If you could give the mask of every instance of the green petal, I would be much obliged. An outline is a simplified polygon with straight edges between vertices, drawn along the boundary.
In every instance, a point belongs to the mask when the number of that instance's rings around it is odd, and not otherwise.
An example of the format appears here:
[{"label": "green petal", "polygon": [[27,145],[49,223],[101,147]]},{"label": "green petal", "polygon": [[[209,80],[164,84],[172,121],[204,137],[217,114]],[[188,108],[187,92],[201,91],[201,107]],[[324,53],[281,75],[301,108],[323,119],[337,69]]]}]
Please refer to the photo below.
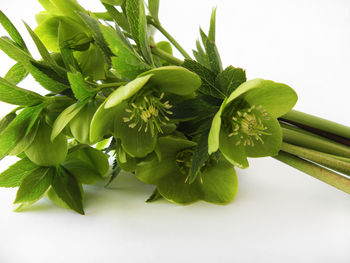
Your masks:
[{"label": "green petal", "polygon": [[244,95],[244,100],[248,102],[249,104],[259,106],[257,105],[261,105],[272,117],[277,118],[287,113],[293,108],[297,101],[297,95],[293,89],[286,85],[281,83],[277,83],[269,80],[263,80],[255,89],[251,90]]},{"label": "green petal", "polygon": [[141,158],[145,156],[153,151],[156,145],[157,139],[157,135],[152,133],[149,128],[146,132],[144,127],[139,131],[140,124],[133,128],[129,128],[129,123],[124,122],[123,117],[129,117],[129,114],[125,111],[126,107],[126,104],[122,104],[123,107],[119,107],[119,111],[115,113],[114,123],[115,123],[113,136],[121,139],[123,149],[131,156]]},{"label": "green petal", "polygon": [[238,97],[252,89],[254,89],[260,86],[265,81],[262,79],[252,79],[254,80],[250,80],[243,83],[236,89],[231,93],[227,100],[227,104],[231,102]]},{"label": "green petal", "polygon": [[149,82],[157,86],[161,89],[167,92],[179,95],[187,95],[191,94],[201,86],[201,79],[194,73],[182,67],[174,66],[164,66],[166,67],[161,67],[153,69],[143,73],[138,76],[144,76],[149,74],[153,75]]},{"label": "green petal", "polygon": [[136,170],[136,176],[142,181],[146,183],[153,184],[157,184],[158,181],[165,176],[170,172],[177,169],[176,160],[176,156],[179,151],[183,149],[194,147],[196,145],[194,142],[181,138],[171,136],[161,137],[158,140],[158,149],[161,155],[161,162],[156,154],[147,157],[144,161],[139,163]]},{"label": "green petal", "polygon": [[191,184],[185,183],[185,181],[187,176],[181,173],[177,167],[175,169],[169,170],[167,176],[163,177],[157,184],[157,188],[160,194],[166,199],[172,202],[179,204],[189,204],[198,201],[202,199],[202,192],[200,184],[198,180]]},{"label": "green petal", "polygon": [[203,194],[203,200],[213,203],[222,204],[227,203],[233,200],[237,194],[238,188],[238,181],[237,177],[236,172],[233,166],[223,158],[221,158],[218,163],[214,165],[207,170],[203,172],[201,176],[203,181],[201,187]]},{"label": "green petal", "polygon": [[219,149],[219,142],[221,123],[221,116],[222,112],[226,105],[226,100],[224,100],[219,110],[215,115],[213,119],[209,134],[208,139],[208,153],[211,154],[215,152]]},{"label": "green petal", "polygon": [[255,142],[254,146],[245,146],[245,151],[248,157],[257,157],[272,156],[277,155],[280,149],[282,142],[282,134],[281,129],[279,123],[276,118],[271,118],[267,120],[262,117],[258,116],[256,116],[261,118],[262,122],[267,129],[266,132],[270,133],[272,135],[262,135],[260,136],[264,142],[264,143],[259,142],[261,141],[255,141]]},{"label": "green petal", "polygon": [[237,145],[240,140],[238,136],[238,135],[229,137],[227,133],[225,131],[221,131],[220,134],[220,150],[221,152],[229,162],[238,167],[242,169],[247,168],[249,165],[248,161],[246,156],[245,149],[242,143],[238,145]]},{"label": "green petal", "polygon": [[90,126],[90,141],[93,142],[97,141],[103,138],[103,136],[107,135],[112,134],[112,133],[114,129],[114,118],[115,114],[119,111],[121,106],[115,107],[109,109],[105,109],[104,107],[106,103],[106,99],[99,107],[95,113],[92,119]]},{"label": "green petal", "polygon": [[152,76],[152,74],[148,74],[142,77],[139,77],[125,85],[118,88],[106,99],[105,107],[103,108],[108,109],[115,106],[119,104],[123,101],[129,98],[135,94],[146,85],[146,84]]}]

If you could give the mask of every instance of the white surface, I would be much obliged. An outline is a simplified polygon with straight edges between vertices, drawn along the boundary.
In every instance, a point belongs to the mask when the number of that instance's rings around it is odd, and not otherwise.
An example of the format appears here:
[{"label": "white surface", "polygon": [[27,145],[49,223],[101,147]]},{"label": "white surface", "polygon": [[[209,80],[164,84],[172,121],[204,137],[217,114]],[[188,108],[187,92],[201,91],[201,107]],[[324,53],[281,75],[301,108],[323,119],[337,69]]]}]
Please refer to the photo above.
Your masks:
[{"label": "white surface", "polygon": [[[252,167],[247,170],[239,170],[240,189],[236,200],[227,206],[216,206],[201,202],[190,206],[178,206],[162,201],[146,205],[144,201],[152,191],[152,187],[139,183],[136,179],[122,175],[109,190],[96,186],[87,189],[85,206],[86,217],[56,207],[43,199],[30,210],[20,213],[13,213],[11,203],[15,196],[15,189],[0,189],[0,263],[35,262],[92,262],[261,262],[350,263],[350,196],[337,190],[270,158],[249,161]],[[225,66],[231,64],[245,68],[249,78],[260,77],[286,83],[293,87],[300,96],[296,109],[350,125],[348,108],[350,89],[348,80],[350,65],[350,4],[349,0],[297,1],[284,0],[212,1],[171,1],[161,0],[161,19],[166,27],[189,52],[198,36],[198,24],[207,30],[211,7],[218,5],[217,38],[218,46]],[[21,23],[21,18],[35,28],[34,15],[41,8],[35,0],[1,1],[0,7],[15,23],[26,38],[27,42],[31,43]],[[4,54],[0,53],[0,74],[2,77],[12,63]],[[20,86],[38,90],[38,85],[28,80]],[[103,10],[97,1],[84,1],[89,8],[96,6]],[[5,159],[0,164],[2,171],[13,160]],[[1,103],[1,116],[12,107]]]}]

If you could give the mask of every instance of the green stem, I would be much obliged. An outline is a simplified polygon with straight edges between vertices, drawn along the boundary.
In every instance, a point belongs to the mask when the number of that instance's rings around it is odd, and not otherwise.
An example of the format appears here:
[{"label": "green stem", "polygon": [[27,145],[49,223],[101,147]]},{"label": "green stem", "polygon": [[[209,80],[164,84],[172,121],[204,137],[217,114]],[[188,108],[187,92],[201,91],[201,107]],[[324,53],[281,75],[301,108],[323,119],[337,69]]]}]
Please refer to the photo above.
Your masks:
[{"label": "green stem", "polygon": [[284,120],[295,122],[293,123],[298,123],[317,129],[349,139],[350,139],[350,127],[345,126],[331,121],[327,120],[311,115],[301,112],[295,110],[291,110],[291,111],[281,117],[281,119],[286,119]]},{"label": "green stem", "polygon": [[160,23],[157,23],[151,19],[148,19],[148,23],[151,24],[156,28],[171,42],[186,59],[191,59],[191,58],[188,54],[174,38],[162,27]]},{"label": "green stem", "polygon": [[153,54],[172,64],[179,66],[183,64],[183,61],[175,57],[160,49],[154,46],[151,46],[151,50],[152,54]]},{"label": "green stem", "polygon": [[339,160],[334,158],[329,155],[316,151],[286,143],[282,143],[281,150],[288,153],[301,157],[320,164],[344,174],[349,175],[350,175],[350,163]]},{"label": "green stem", "polygon": [[350,147],[348,147],[339,143],[334,142],[328,139],[315,135],[308,135],[305,131],[301,132],[298,131],[293,128],[291,129],[283,127],[282,129],[283,135],[283,141],[289,143],[322,152],[343,157],[350,158]]},{"label": "green stem", "polygon": [[282,151],[278,154],[279,155],[272,157],[286,164],[312,176],[313,177],[326,183],[338,189],[350,194],[350,179],[349,179],[329,170],[318,165],[302,159],[298,157]]}]

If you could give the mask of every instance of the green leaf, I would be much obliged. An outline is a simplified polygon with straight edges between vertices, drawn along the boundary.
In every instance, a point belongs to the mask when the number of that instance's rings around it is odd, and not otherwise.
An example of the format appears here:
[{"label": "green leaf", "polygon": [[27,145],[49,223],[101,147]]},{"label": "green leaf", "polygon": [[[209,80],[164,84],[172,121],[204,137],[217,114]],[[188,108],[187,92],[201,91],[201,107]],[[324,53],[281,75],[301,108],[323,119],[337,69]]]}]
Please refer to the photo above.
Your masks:
[{"label": "green leaf", "polygon": [[112,6],[115,5],[120,6],[124,4],[125,0],[101,0],[101,2],[105,4],[112,5]]},{"label": "green leaf", "polygon": [[173,120],[183,120],[196,119],[194,118],[200,119],[209,118],[215,115],[219,107],[209,104],[203,100],[198,97],[194,98],[196,99],[189,99],[175,104],[173,110],[172,108],[173,115],[171,116]]},{"label": "green leaf", "polygon": [[238,145],[237,145],[240,138],[237,136],[233,136],[229,137],[228,133],[227,133],[222,130],[220,132],[219,144],[220,150],[221,152],[228,161],[232,164],[242,169],[249,167],[249,162],[248,164],[247,156],[245,150],[245,148],[242,143]]},{"label": "green leaf", "polygon": [[40,121],[36,121],[35,115],[30,122],[33,122],[34,123],[32,128],[30,123],[27,129],[27,131],[23,138],[22,138],[10,152],[9,155],[14,155],[16,156],[20,154],[26,150],[31,144],[34,140],[38,130]]},{"label": "green leaf", "polygon": [[220,91],[218,87],[216,87],[215,78],[216,80],[216,74],[212,71],[199,63],[195,61],[187,59],[185,59],[184,64],[183,62],[182,66],[195,73],[200,77],[202,81],[202,85],[199,89],[198,91],[204,94],[205,94],[218,98],[223,98],[224,94]]},{"label": "green leaf", "polygon": [[53,168],[43,167],[39,167],[33,171],[23,179],[17,192],[16,198],[14,203],[16,204],[20,203],[37,201],[42,197],[49,187],[51,183],[53,174],[51,170]]},{"label": "green leaf", "polygon": [[205,163],[208,159],[209,158],[208,149],[208,141],[209,129],[201,134],[194,152],[193,154],[192,161],[192,166],[190,175],[188,179],[188,181],[190,184],[194,182],[195,181],[200,170]]},{"label": "green leaf", "polygon": [[103,34],[109,46],[112,51],[117,57],[112,57],[112,61],[113,67],[123,78],[133,79],[137,77],[141,73],[151,68],[138,56],[124,37],[118,28],[115,31],[113,28],[100,25]]},{"label": "green leaf", "polygon": [[95,80],[99,80],[106,79],[106,61],[104,56],[100,48],[93,44],[91,44],[89,48],[87,50],[74,52],[74,57],[76,60],[79,66],[74,68],[79,68],[83,74],[85,79],[86,78]]},{"label": "green leaf", "polygon": [[208,37],[209,40],[215,43],[215,37],[216,33],[215,35],[216,27],[216,9],[215,7],[212,11],[210,23],[210,27]]},{"label": "green leaf", "polygon": [[58,35],[59,19],[56,17],[49,17],[42,22],[38,25],[38,26],[34,31],[46,47],[49,50],[55,52],[59,52]]},{"label": "green leaf", "polygon": [[16,117],[9,125],[0,135],[0,159],[3,159],[16,145],[22,138],[24,136],[33,116],[35,116],[37,112],[42,110],[42,105],[39,105],[27,108],[26,108],[19,113]]},{"label": "green leaf", "polygon": [[56,73],[62,77],[65,77],[66,73],[66,70],[58,65],[54,59],[53,59],[48,51],[42,42],[36,34],[31,29],[28,25],[24,22],[25,25],[27,30],[32,38],[37,47],[38,50],[43,59]]},{"label": "green leaf", "polygon": [[92,165],[87,164],[87,163],[75,158],[68,158],[62,165],[65,169],[69,171],[77,180],[80,184],[94,184],[102,179],[101,175],[96,171]]},{"label": "green leaf", "polygon": [[102,51],[103,54],[108,64],[111,65],[111,61],[110,58],[113,54],[105,40],[103,35],[99,26],[99,22],[87,14],[79,12],[80,13],[78,13],[80,17],[91,31],[96,44]]},{"label": "green leaf", "polygon": [[88,100],[82,102],[73,104],[64,110],[57,118],[54,123],[51,136],[51,141],[53,141],[62,131],[67,125],[83,108],[88,102]]},{"label": "green leaf", "polygon": [[145,76],[137,78],[126,85],[118,88],[106,99],[106,102],[104,108],[106,109],[111,108],[119,104],[123,101],[129,98],[135,94],[146,85],[149,80],[149,79],[154,75],[150,74],[145,75]]},{"label": "green leaf", "polygon": [[60,207],[62,207],[66,209],[70,209],[70,207],[59,197],[58,196],[52,187],[52,185],[47,192],[47,195],[50,200],[55,204]]},{"label": "green leaf", "polygon": [[240,68],[235,68],[231,66],[229,66],[222,72],[218,74],[216,79],[215,82],[215,86],[221,90],[226,96],[228,96],[243,83],[246,81],[246,75],[244,70]]},{"label": "green leaf", "polygon": [[156,22],[159,21],[158,12],[159,14],[159,0],[148,0],[148,8],[151,15],[155,20]]},{"label": "green leaf", "polygon": [[153,61],[150,48],[147,31],[147,22],[143,0],[126,0],[126,11],[127,17],[129,22],[132,35],[135,42],[143,57],[149,65],[153,65]]},{"label": "green leaf", "polygon": [[210,67],[208,57],[204,51],[201,45],[199,40],[197,40],[196,43],[197,51],[193,50],[193,53],[197,61],[203,66],[209,69]]},{"label": "green leaf", "polygon": [[178,95],[187,95],[191,94],[201,86],[202,82],[198,75],[182,67],[174,66],[165,66],[163,67],[155,68],[139,75],[139,77],[147,75],[152,74],[152,76],[149,83],[157,86],[166,92],[172,93]]},{"label": "green leaf", "polygon": [[15,43],[10,41],[8,38],[4,37],[0,37],[0,49],[5,53],[11,58],[18,62],[22,62],[28,60],[32,60],[32,57],[26,52],[19,47],[15,45]]},{"label": "green leaf", "polygon": [[214,42],[209,39],[201,29],[200,30],[201,37],[205,48],[209,63],[210,69],[217,74],[222,71],[222,64],[221,59],[216,46]]},{"label": "green leaf", "polygon": [[92,147],[86,146],[85,147],[81,147],[80,149],[72,151],[67,157],[67,161],[72,160],[78,160],[82,162],[86,165],[90,166],[90,169],[96,172],[101,177],[105,176],[107,173],[109,169],[108,155]]},{"label": "green leaf", "polygon": [[80,214],[84,214],[83,206],[82,201],[82,195],[77,181],[74,176],[69,173],[62,167],[58,166],[56,169],[56,173],[52,182],[53,189],[59,198],[63,200],[69,207]]},{"label": "green leaf", "polygon": [[104,4],[104,5],[106,9],[118,26],[122,27],[121,28],[127,32],[130,32],[130,26],[128,21],[127,18],[124,13],[120,12],[112,5],[105,3]]},{"label": "green leaf", "polygon": [[27,48],[23,39],[18,31],[12,23],[4,13],[0,10],[0,22],[1,24],[15,42],[22,50],[27,51]]},{"label": "green leaf", "polygon": [[26,106],[31,106],[37,104],[38,104],[44,101],[44,97],[34,92],[20,88],[5,79],[4,79],[0,77],[0,101],[2,101],[11,104]]},{"label": "green leaf", "polygon": [[14,112],[10,112],[10,113],[6,115],[1,119],[0,124],[0,134],[5,130],[12,121],[16,118],[17,114]]},{"label": "green leaf", "polygon": [[23,158],[12,165],[6,170],[1,173],[0,176],[0,187],[18,187],[26,176],[30,174],[36,169],[39,167],[33,163],[27,158]]},{"label": "green leaf", "polygon": [[202,199],[208,202],[219,204],[226,204],[234,199],[238,191],[238,181],[236,173],[234,167],[228,162],[223,159],[225,158],[220,158],[218,163],[214,164],[209,168],[202,174],[202,180],[201,189],[203,193]]},{"label": "green leaf", "polygon": [[28,72],[22,63],[16,63],[7,73],[4,78],[9,81],[13,83],[13,84],[17,84],[21,82],[28,74]]},{"label": "green leaf", "polygon": [[128,153],[126,153],[121,144],[121,143],[120,139],[117,139],[117,143],[116,150],[115,159],[117,163],[119,168],[125,171],[130,172],[134,172],[136,168],[137,164],[137,162],[136,158],[131,157]]},{"label": "green leaf", "polygon": [[146,203],[150,203],[158,200],[163,198],[159,192],[157,188],[156,188],[151,195],[146,201]]},{"label": "green leaf", "polygon": [[73,72],[68,72],[68,78],[73,92],[75,97],[78,101],[83,101],[95,95],[97,92],[92,90],[85,81],[81,73],[77,71],[74,70]]},{"label": "green leaf", "polygon": [[39,2],[43,5],[45,9],[54,15],[62,15],[70,17],[75,20],[80,21],[77,12],[87,12],[84,8],[80,6],[76,0],[39,0]]}]

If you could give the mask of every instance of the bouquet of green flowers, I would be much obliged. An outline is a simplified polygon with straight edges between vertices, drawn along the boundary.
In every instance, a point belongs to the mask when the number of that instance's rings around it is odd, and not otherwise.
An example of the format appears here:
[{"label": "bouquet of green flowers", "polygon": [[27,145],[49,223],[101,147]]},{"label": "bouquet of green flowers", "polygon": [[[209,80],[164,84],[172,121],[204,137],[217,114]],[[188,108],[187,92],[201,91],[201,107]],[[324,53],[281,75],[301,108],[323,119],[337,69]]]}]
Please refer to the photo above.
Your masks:
[{"label": "bouquet of green flowers", "polygon": [[[107,12],[92,12],[85,9],[74,0],[39,0],[45,10],[36,15],[38,26],[33,30],[26,24],[27,29],[41,56],[39,60],[34,59],[18,31],[5,14],[0,11],[0,22],[9,35],[0,38],[0,49],[16,62],[4,77],[0,77],[0,101],[19,106],[3,117],[0,123],[0,160],[9,155],[17,156],[19,160],[0,174],[0,187],[19,187],[15,201],[15,209],[20,210],[33,204],[45,195],[56,204],[83,214],[84,185],[105,181],[107,186],[124,170],[144,183],[154,185],[155,189],[146,202],[151,202],[161,198],[180,204],[189,204],[200,200],[223,205],[234,199],[238,188],[238,184],[235,167],[246,169],[249,165],[247,157],[263,157],[270,156],[350,194],[350,128],[313,116],[292,110],[297,100],[297,96],[293,89],[284,84],[262,79],[247,80],[244,69],[231,66],[223,68],[215,42],[215,8],[212,13],[208,34],[200,28],[200,38],[191,57],[162,26],[158,16],[159,0],[101,0]],[[29,74],[49,93],[41,94],[21,88],[17,85]],[[153,35],[156,29],[161,32],[169,41],[155,42]],[[184,56],[183,61],[173,56],[174,47]]]}]

